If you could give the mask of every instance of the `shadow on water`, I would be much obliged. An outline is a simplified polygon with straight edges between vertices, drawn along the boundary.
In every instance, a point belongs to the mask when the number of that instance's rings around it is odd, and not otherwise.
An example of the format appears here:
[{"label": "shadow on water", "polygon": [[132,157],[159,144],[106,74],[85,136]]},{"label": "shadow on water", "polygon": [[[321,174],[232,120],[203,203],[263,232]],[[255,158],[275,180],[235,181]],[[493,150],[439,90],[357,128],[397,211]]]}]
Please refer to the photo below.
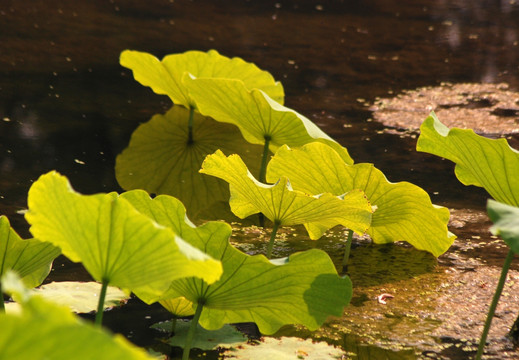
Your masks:
[{"label": "shadow on water", "polygon": [[[121,191],[114,169],[116,156],[127,147],[132,133],[155,114],[167,112],[172,102],[135,82],[130,71],[118,66],[119,53],[125,49],[148,51],[158,56],[195,49],[216,49],[224,55],[241,57],[269,71],[284,84],[287,105],[305,115],[349,150],[356,162],[373,162],[392,182],[408,180],[430,192],[433,202],[453,209],[450,230],[459,236],[451,250],[437,260],[427,254],[402,245],[374,245],[362,238],[356,238],[347,272],[354,284],[354,298],[341,319],[332,319],[321,329],[313,333],[297,328],[284,328],[280,333],[325,340],[344,348],[357,359],[465,359],[477,339],[507,247],[498,239],[490,236],[484,206],[487,196],[483,190],[464,187],[455,179],[452,163],[415,151],[416,134],[389,133],[384,125],[375,121],[368,105],[380,98],[397,96],[403,90],[452,82],[509,83],[511,89],[519,90],[519,4],[514,1],[434,1],[430,0],[304,1],[235,1],[231,2],[154,0],[142,2],[132,0],[73,2],[61,0],[51,2],[8,2],[0,11],[0,213],[8,216],[14,228],[26,238],[30,235],[21,211],[26,207],[27,189],[42,174],[54,168],[69,177],[76,190],[84,193]],[[135,298],[125,307],[107,312],[106,325],[142,346],[157,346],[156,334],[149,330],[149,324],[170,317],[160,306],[146,307]],[[518,265],[514,265],[491,335],[488,353],[491,359],[515,359],[519,354],[504,336],[519,311]],[[327,250],[339,270],[346,233],[337,228],[318,241],[310,241],[301,229],[282,229],[274,251],[280,256],[310,248]],[[233,240],[247,253],[263,252],[269,233],[254,227],[235,227]],[[81,267],[59,257],[49,280],[88,279]],[[378,299],[383,293],[394,296],[383,304]]]}]

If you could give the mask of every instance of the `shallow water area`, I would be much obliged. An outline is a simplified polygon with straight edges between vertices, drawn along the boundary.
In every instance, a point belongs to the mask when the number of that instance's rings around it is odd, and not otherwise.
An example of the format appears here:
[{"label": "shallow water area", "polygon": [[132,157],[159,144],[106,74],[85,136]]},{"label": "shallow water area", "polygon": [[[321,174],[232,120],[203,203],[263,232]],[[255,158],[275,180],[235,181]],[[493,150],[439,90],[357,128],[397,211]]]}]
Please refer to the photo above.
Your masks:
[{"label": "shallow water area", "polygon": [[[23,216],[29,186],[43,173],[55,169],[68,177],[76,190],[85,193],[122,191],[114,175],[115,158],[127,147],[132,133],[155,114],[167,112],[172,102],[135,82],[130,71],[119,66],[119,54],[126,49],[146,50],[160,58],[167,53],[215,49],[227,56],[239,56],[272,73],[284,85],[287,105],[311,119],[328,134],[347,147],[355,162],[373,162],[392,182],[409,181],[425,189],[434,203],[451,209],[450,231],[458,237],[451,249],[437,259],[405,244],[375,245],[366,237],[355,237],[349,266],[343,270],[341,263],[347,231],[337,227],[317,241],[310,240],[302,228],[282,228],[274,248],[275,256],[284,257],[295,251],[318,247],[329,253],[340,272],[348,274],[354,283],[354,298],[341,319],[332,319],[321,329],[313,333],[294,327],[285,327],[277,334],[323,339],[344,349],[354,359],[466,359],[474,352],[508,246],[488,232],[491,224],[486,215],[485,206],[488,195],[481,189],[461,185],[454,175],[452,162],[415,151],[417,129],[399,118],[398,126],[379,121],[370,107],[382,99],[403,99],[408,91],[450,84],[508,84],[507,90],[519,92],[519,3],[515,1],[354,1],[255,1],[155,0],[144,2],[125,0],[75,2],[63,1],[22,3],[9,0],[0,12],[0,213],[8,216],[14,229],[24,238],[31,236]],[[179,355],[178,349],[164,348],[158,333],[149,329],[150,324],[167,319],[170,315],[157,304],[149,308],[133,297],[126,306],[106,312],[106,325],[140,345]],[[519,264],[515,260],[488,339],[487,359],[518,359],[519,352],[505,336],[519,312]],[[235,223],[232,242],[249,254],[264,252],[271,230],[250,226],[250,222]],[[48,281],[91,279],[81,266],[59,257]],[[517,149],[517,108],[508,106],[505,114],[511,130],[505,134]],[[195,358],[218,358],[218,352],[193,352]],[[393,295],[383,304],[378,299],[383,293]],[[470,106],[485,110],[489,102]],[[428,110],[413,117],[426,119]],[[410,105],[407,111],[421,111]]]}]

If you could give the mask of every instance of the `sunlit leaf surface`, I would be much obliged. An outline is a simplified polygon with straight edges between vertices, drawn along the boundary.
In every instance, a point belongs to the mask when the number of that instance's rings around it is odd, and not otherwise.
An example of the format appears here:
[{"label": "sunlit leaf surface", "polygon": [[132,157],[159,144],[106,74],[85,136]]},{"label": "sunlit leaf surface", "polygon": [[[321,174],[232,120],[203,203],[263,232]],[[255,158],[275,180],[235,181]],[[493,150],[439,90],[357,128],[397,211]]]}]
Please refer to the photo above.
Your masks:
[{"label": "sunlit leaf surface", "polygon": [[0,216],[0,277],[8,271],[13,270],[22,278],[26,286],[31,287],[39,286],[51,270],[52,261],[61,253],[60,249],[47,242],[43,242],[35,239],[22,240],[19,236],[10,226],[8,218],[4,216]]},{"label": "sunlit leaf surface", "polygon": [[73,315],[67,308],[48,302],[37,296],[29,296],[16,290],[22,287],[18,284],[12,284],[17,280],[5,279],[6,289],[14,296],[23,299],[20,313],[14,314],[0,314],[0,323],[2,327],[0,334],[0,359],[18,360],[37,359],[67,360],[74,359],[80,360],[105,359],[151,360],[154,358],[119,335],[113,335],[99,328],[95,328]]},{"label": "sunlit leaf surface", "polygon": [[301,148],[291,149],[286,146],[279,149],[269,163],[267,170],[267,181],[274,181],[283,176],[288,177],[293,188],[310,194],[316,194],[327,192],[337,195],[356,189],[363,190],[371,204],[377,207],[372,217],[371,225],[367,231],[375,243],[385,243],[397,241],[406,241],[418,249],[428,251],[437,256],[445,252],[450,246],[456,237],[448,231],[449,212],[447,208],[436,206],[432,204],[429,196],[424,190],[417,186],[407,182],[390,183],[383,173],[371,164],[364,163],[352,165],[347,165],[331,147],[318,143],[310,143]]},{"label": "sunlit leaf surface", "polygon": [[199,214],[212,205],[222,203],[228,207],[229,190],[227,184],[219,179],[198,173],[204,158],[218,149],[228,154],[236,153],[241,155],[255,173],[259,171],[262,148],[251,144],[244,140],[236,126],[218,122],[198,114],[194,114],[193,138],[191,143],[188,142],[188,132],[187,127],[189,111],[179,106],[173,106],[165,115],[156,115],[149,121],[139,126],[132,136],[129,146],[116,159],[116,176],[119,183],[124,190],[142,189],[155,194],[166,194],[174,196],[181,200],[192,218],[197,218]]},{"label": "sunlit leaf surface", "polygon": [[209,116],[218,121],[234,124],[239,127],[245,139],[253,144],[264,144],[267,138],[270,143],[270,150],[274,151],[279,147],[286,144],[292,147],[297,147],[313,141],[317,141],[329,144],[340,154],[345,162],[354,163],[346,149],[331,138],[306,117],[278,103],[267,94],[259,89],[249,90],[242,81],[231,79],[205,78],[200,77],[196,78],[186,76],[184,80],[191,96],[196,103],[199,111],[204,115]]},{"label": "sunlit leaf surface", "polygon": [[143,85],[151,87],[154,92],[158,94],[168,95],[175,104],[196,108],[196,104],[190,97],[182,81],[184,75],[188,73],[196,77],[208,77],[238,79],[243,82],[248,89],[257,88],[263,90],[279,103],[283,103],[284,93],[281,83],[275,81],[271,74],[260,69],[255,65],[238,58],[229,58],[219,54],[215,49],[207,52],[195,51],[189,51],[184,53],[167,55],[161,60],[148,53],[130,50],[126,50],[121,53],[120,60],[121,65],[132,70],[136,80]]},{"label": "sunlit leaf surface", "polygon": [[204,305],[199,324],[208,330],[219,329],[226,323],[255,322],[262,333],[271,334],[286,324],[301,324],[311,329],[316,329],[331,315],[340,316],[344,307],[349,303],[352,295],[352,286],[349,278],[338,276],[334,265],[326,253],[316,249],[294,254],[287,258],[269,261],[262,255],[249,256],[232,247],[229,242],[232,227],[222,222],[209,222],[199,227],[195,227],[186,219],[179,201],[169,196],[159,196],[152,200],[143,192],[138,190],[123,194],[136,208],[154,219],[163,226],[170,227],[193,245],[222,262],[224,271],[221,279],[210,285],[195,277],[172,282],[168,295],[173,298],[183,296],[195,304],[201,301]]},{"label": "sunlit leaf surface", "polygon": [[358,233],[363,234],[371,222],[372,209],[365,195],[362,191],[355,189],[341,196],[336,196],[329,193],[313,196],[303,192],[293,190],[287,177],[283,176],[273,185],[262,184],[253,177],[239,156],[235,155],[226,156],[218,150],[216,153],[207,157],[203,164],[201,172],[224,179],[230,184],[231,197],[230,201],[231,209],[238,217],[243,218],[261,212],[270,220],[283,226],[288,225],[304,224],[312,239],[316,239],[322,236],[323,232],[336,225],[340,224],[349,228]]},{"label": "sunlit leaf surface", "polygon": [[42,176],[34,183],[29,192],[28,199],[29,209],[25,217],[31,225],[30,230],[35,237],[52,243],[62,248],[63,254],[73,261],[82,263],[96,281],[107,281],[111,285],[136,291],[145,289],[158,295],[175,279],[188,276],[199,276],[212,283],[221,276],[221,264],[185,242],[170,229],[158,226],[154,221],[134,209],[131,204],[114,193],[90,195],[82,195],[74,191],[65,177],[53,172]]},{"label": "sunlit leaf surface", "polygon": [[488,215],[494,224],[490,230],[495,235],[499,235],[510,247],[516,254],[519,254],[519,208],[498,202],[490,199],[487,204]]},{"label": "sunlit leaf surface", "polygon": [[421,125],[421,133],[417,143],[417,150],[430,153],[451,160],[456,164],[455,171],[457,178],[465,185],[472,185],[483,187],[495,200],[510,205],[519,206],[519,152],[511,147],[505,139],[491,139],[475,134],[472,130],[455,128],[450,129],[441,123],[433,112]]}]

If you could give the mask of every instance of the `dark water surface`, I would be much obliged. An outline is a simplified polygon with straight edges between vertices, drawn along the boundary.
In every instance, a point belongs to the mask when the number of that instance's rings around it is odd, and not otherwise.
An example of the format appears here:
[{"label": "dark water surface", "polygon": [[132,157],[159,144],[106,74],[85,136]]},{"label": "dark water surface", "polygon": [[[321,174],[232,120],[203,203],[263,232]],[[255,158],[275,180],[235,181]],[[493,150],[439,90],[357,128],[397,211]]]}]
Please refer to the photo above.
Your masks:
[{"label": "dark water surface", "polygon": [[[68,177],[76,190],[85,193],[121,191],[114,174],[115,157],[127,146],[132,131],[156,113],[164,112],[172,105],[167,97],[159,96],[137,83],[130,72],[119,65],[119,54],[126,49],[146,51],[159,56],[191,50],[217,49],[222,55],[241,57],[272,73],[285,87],[286,105],[308,117],[347,148],[356,162],[372,162],[393,181],[407,180],[427,189],[435,203],[454,209],[465,219],[463,225],[452,229],[460,239],[450,253],[440,258],[440,266],[460,268],[458,257],[476,258],[489,267],[500,266],[507,249],[503,247],[480,247],[473,245],[488,238],[488,222],[481,218],[487,196],[483,190],[461,186],[454,176],[452,163],[415,151],[415,138],[383,133],[384,126],[371,120],[372,115],[367,106],[379,97],[391,97],[406,89],[438,85],[444,82],[507,82],[513,90],[519,90],[519,2],[513,0],[491,1],[433,1],[417,0],[383,1],[236,1],[134,0],[42,1],[2,1],[0,8],[0,213],[8,216],[14,228],[24,237],[29,236],[27,224],[20,213],[26,206],[26,194],[32,182],[45,172],[55,169]],[[133,304],[108,318],[111,327],[128,335],[137,343],[148,344],[152,341],[145,329],[150,320],[146,308]],[[414,350],[395,350],[388,355],[377,347],[371,353],[359,346],[357,358],[417,358]],[[366,344],[371,342],[349,327],[341,341],[332,341],[343,346],[356,347],[356,335]],[[436,261],[415,252],[426,266],[412,275],[419,276],[424,272],[443,273],[435,267]],[[372,291],[363,269],[357,272],[354,252],[351,278]],[[61,260],[78,279],[87,278],[80,266],[70,267],[66,260]],[[466,354],[450,351],[441,354],[447,359],[462,359]],[[415,346],[418,340],[405,343],[403,335],[390,340],[402,342],[402,346]],[[56,270],[52,275],[55,280],[71,280]],[[314,245],[334,252],[325,243]],[[128,312],[135,316],[131,323],[126,320]],[[393,254],[395,259],[409,257],[405,254]],[[356,303],[363,304],[361,290]]]}]

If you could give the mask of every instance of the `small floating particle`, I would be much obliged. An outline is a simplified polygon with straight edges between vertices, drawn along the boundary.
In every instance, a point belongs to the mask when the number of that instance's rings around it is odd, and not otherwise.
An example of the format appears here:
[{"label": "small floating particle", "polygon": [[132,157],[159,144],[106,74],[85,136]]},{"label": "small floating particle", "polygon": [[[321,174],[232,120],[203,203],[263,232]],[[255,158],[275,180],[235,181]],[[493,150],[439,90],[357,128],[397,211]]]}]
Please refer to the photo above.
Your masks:
[{"label": "small floating particle", "polygon": [[79,163],[77,164],[85,165],[85,162],[78,159],[74,159],[74,162]]},{"label": "small floating particle", "polygon": [[387,304],[386,300],[389,299],[393,299],[394,297],[394,296],[388,293],[383,293],[377,297],[378,302],[381,304]]}]

